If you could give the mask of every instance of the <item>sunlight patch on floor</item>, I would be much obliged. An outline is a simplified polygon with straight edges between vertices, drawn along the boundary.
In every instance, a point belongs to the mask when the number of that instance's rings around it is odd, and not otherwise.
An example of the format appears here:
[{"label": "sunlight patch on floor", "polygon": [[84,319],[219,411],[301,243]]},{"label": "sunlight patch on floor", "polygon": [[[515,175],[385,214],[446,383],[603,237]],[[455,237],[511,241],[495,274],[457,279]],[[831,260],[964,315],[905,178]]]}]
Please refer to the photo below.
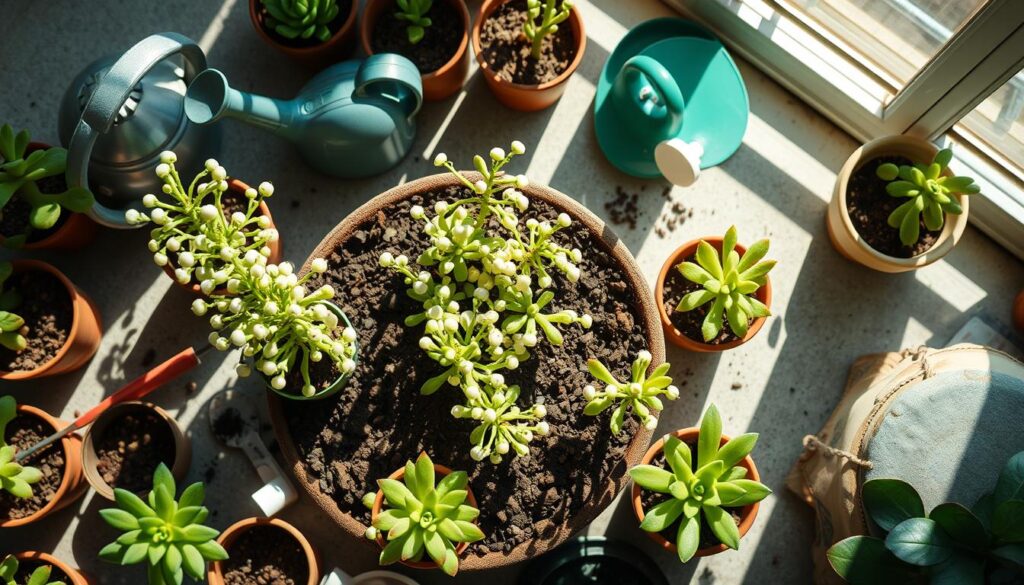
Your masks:
[{"label": "sunlight patch on floor", "polygon": [[199,45],[208,56],[211,52],[212,48],[223,31],[225,21],[238,0],[225,0],[198,41]]},{"label": "sunlight patch on floor", "polygon": [[986,297],[987,293],[984,289],[946,261],[939,261],[931,266],[914,272],[914,278],[946,302],[958,312],[966,312]]}]

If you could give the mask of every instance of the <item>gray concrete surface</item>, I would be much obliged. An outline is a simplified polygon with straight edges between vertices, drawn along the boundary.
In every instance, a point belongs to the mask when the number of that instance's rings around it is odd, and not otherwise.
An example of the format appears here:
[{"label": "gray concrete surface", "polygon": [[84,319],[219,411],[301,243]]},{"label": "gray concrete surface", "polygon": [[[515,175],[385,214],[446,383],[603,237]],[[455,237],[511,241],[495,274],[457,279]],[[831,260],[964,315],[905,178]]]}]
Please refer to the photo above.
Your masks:
[{"label": "gray concrete surface", "polygon": [[[669,351],[674,375],[688,379],[684,394],[663,416],[659,432],[692,425],[710,401],[721,407],[727,432],[760,431],[757,464],[776,495],[765,502],[755,527],[742,542],[741,550],[682,565],[654,547],[636,526],[626,501],[618,499],[587,531],[630,540],[646,550],[675,583],[808,583],[813,522],[812,511],[784,490],[783,479],[801,450],[801,437],[818,430],[840,395],[848,365],[859,355],[945,341],[974,313],[1005,329],[1011,299],[1024,285],[1023,265],[972,227],[948,259],[913,274],[892,276],[875,273],[843,260],[829,244],[823,221],[836,170],[858,144],[755,69],[740,63],[749,90],[752,112],[744,145],[726,164],[708,171],[694,189],[673,189],[670,197],[695,213],[663,238],[654,229],[671,212],[658,183],[638,181],[614,170],[596,149],[590,111],[600,67],[621,36],[636,23],[671,12],[656,0],[594,0],[580,3],[590,38],[585,59],[558,106],[536,114],[513,113],[498,105],[475,73],[457,98],[424,106],[413,152],[396,170],[366,181],[336,181],[306,169],[289,145],[254,128],[227,122],[222,162],[232,174],[252,183],[269,178],[278,186],[272,204],[289,259],[300,263],[327,231],[360,203],[400,182],[434,172],[428,161],[441,149],[468,166],[471,155],[519,138],[530,147],[518,169],[577,198],[602,217],[617,187],[641,193],[642,218],[636,230],[617,229],[652,283],[665,256],[685,239],[723,233],[730,224],[738,224],[743,240],[772,237],[774,317],[754,341],[725,355],[699,355]],[[79,69],[98,55],[123,50],[149,33],[173,29],[201,41],[211,60],[239,88],[290,99],[309,75],[264,45],[252,31],[245,0],[38,2],[31,0],[4,0],[0,24],[0,119],[56,143],[56,108],[66,85]],[[205,323],[188,314],[189,297],[150,262],[143,232],[104,232],[89,250],[62,255],[45,254],[98,302],[107,330],[100,352],[86,369],[57,379],[0,387],[23,401],[71,417],[140,372],[147,353],[163,358],[206,338]],[[239,452],[222,449],[210,435],[204,408],[211,395],[228,386],[259,394],[258,382],[237,382],[232,372],[233,356],[211,355],[189,378],[198,383],[199,393],[188,397],[181,381],[154,393],[153,400],[172,411],[187,429],[195,450],[190,482],[214,469],[207,493],[218,529],[256,512],[248,500],[259,479]],[[95,574],[103,584],[143,584],[143,572],[102,565],[94,555],[113,536],[96,514],[107,503],[90,494],[76,505],[32,527],[0,532],[0,552],[28,548],[48,551]],[[371,549],[347,547],[309,503],[304,502],[283,514],[309,534],[326,561],[356,571],[375,565]],[[465,574],[456,583],[514,583],[517,568],[486,575]],[[446,582],[438,574],[418,573],[425,583]]]}]

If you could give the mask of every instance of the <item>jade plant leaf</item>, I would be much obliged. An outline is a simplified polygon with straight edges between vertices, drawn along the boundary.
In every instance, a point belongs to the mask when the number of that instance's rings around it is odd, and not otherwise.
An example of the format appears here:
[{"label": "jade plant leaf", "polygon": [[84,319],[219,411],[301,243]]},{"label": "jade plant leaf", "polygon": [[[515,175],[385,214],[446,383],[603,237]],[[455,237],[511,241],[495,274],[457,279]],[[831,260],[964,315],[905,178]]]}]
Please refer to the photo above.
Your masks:
[{"label": "jade plant leaf", "polygon": [[971,547],[988,541],[988,536],[985,527],[981,522],[970,510],[958,503],[944,503],[937,506],[929,513],[928,517],[935,521],[939,527],[955,540],[964,545]]},{"label": "jade plant leaf", "polygon": [[1005,465],[999,476],[994,493],[995,502],[996,504],[1011,500],[1024,500],[1024,451],[1013,456]]},{"label": "jade plant leaf", "polygon": [[923,502],[914,488],[902,480],[890,479],[873,479],[864,483],[862,496],[866,507],[872,519],[879,527],[888,532],[903,521],[912,518],[920,518],[925,516]]},{"label": "jade plant leaf", "polygon": [[982,585],[986,584],[984,561],[968,554],[955,553],[947,560],[931,568],[929,585]]},{"label": "jade plant leaf", "polygon": [[1007,500],[997,505],[992,518],[992,532],[997,538],[1000,543],[1019,543],[1024,542],[1024,500]]},{"label": "jade plant leaf", "polygon": [[867,536],[853,536],[840,541],[828,549],[826,555],[829,562],[836,573],[852,585],[901,585],[907,582],[910,572],[886,547],[883,540]]},{"label": "jade plant leaf", "polygon": [[886,546],[895,556],[907,563],[920,566],[929,566],[936,565],[948,559],[954,553],[954,544],[952,540],[933,520],[926,518],[910,518],[895,526],[889,533],[885,540]]}]

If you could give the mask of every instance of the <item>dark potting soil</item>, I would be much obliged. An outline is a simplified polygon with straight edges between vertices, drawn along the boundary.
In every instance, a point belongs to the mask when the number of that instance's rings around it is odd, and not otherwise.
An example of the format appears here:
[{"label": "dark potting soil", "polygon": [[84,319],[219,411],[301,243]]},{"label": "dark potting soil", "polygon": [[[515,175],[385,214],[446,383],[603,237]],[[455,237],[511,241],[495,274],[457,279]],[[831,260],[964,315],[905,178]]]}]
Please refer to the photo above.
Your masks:
[{"label": "dark potting soil", "polygon": [[[429,245],[419,223],[408,217],[411,204],[432,208],[436,194],[409,198],[361,226],[346,243],[329,255],[329,271],[310,286],[328,283],[344,293],[338,301],[359,333],[361,355],[356,373],[336,397],[314,402],[281,401],[289,432],[310,479],[346,513],[367,525],[371,516],[360,500],[367,491],[376,491],[376,480],[385,477],[425,450],[438,463],[467,472],[481,512],[479,522],[486,538],[470,547],[471,554],[508,550],[526,540],[551,534],[538,532],[537,525],[547,519],[556,527],[576,514],[612,476],[625,473],[625,448],[639,426],[630,418],[619,437],[609,431],[610,410],[596,417],[583,416],[582,388],[593,382],[585,367],[587,358],[598,358],[614,372],[624,376],[638,352],[648,347],[636,294],[604,244],[578,222],[558,234],[560,243],[587,251],[580,266],[583,275],[575,285],[553,270],[554,311],[570,308],[594,317],[590,331],[575,325],[564,327],[564,344],[557,347],[543,341],[517,370],[502,372],[508,384],[518,384],[523,391],[518,403],[524,408],[543,397],[552,433],[534,439],[527,457],[508,456],[498,465],[469,458],[472,421],[454,419],[449,412],[459,401],[455,387],[444,387],[431,397],[419,394],[420,385],[443,370],[417,346],[424,328],[403,326],[403,319],[423,309],[408,296],[401,276],[377,264],[383,251],[415,258]],[[554,218],[559,210],[535,198],[522,218]],[[324,386],[336,375],[323,366],[313,374]],[[461,196],[461,189],[453,189],[443,196],[449,202]]]},{"label": "dark potting soil", "polygon": [[531,43],[523,34],[523,24],[528,20],[526,0],[511,0],[494,10],[482,26],[480,40],[483,60],[499,79],[519,84],[536,85],[554,80],[568,68],[576,56],[577,43],[569,19],[560,24],[556,32],[546,36],[542,43],[541,57],[535,60],[531,55]]},{"label": "dark potting soil", "polygon": [[251,528],[241,533],[228,549],[229,559],[222,562],[225,585],[305,585],[309,578],[309,569],[305,554],[300,544],[291,534],[276,526],[260,525]]},{"label": "dark potting soil", "polygon": [[[19,561],[19,570],[15,573],[14,582],[18,584],[27,583],[33,571],[42,566],[46,566],[46,563],[29,559]],[[66,585],[71,583],[70,577],[59,568],[51,565],[51,570],[49,578],[45,583],[61,583]]]},{"label": "dark potting soil", "polygon": [[458,51],[464,31],[462,17],[448,0],[435,0],[426,16],[432,20],[431,26],[426,27],[423,39],[415,45],[409,43],[407,31],[408,23],[395,17],[397,9],[395,2],[391,2],[388,7],[381,12],[372,32],[371,46],[375,53],[396,53],[411,59],[420,72],[425,74],[437,71],[452,59]]},{"label": "dark potting soil", "polygon": [[899,229],[890,227],[887,222],[889,215],[908,199],[889,195],[886,190],[887,182],[879,178],[876,173],[878,167],[882,164],[911,165],[912,161],[902,156],[885,156],[868,161],[853,173],[849,179],[846,198],[847,211],[856,230],[868,245],[880,253],[899,258],[910,258],[923,253],[932,247],[938,239],[941,230],[931,232],[920,218],[920,235],[917,242],[911,246],[904,245],[899,236]]},{"label": "dark potting soil", "polygon": [[[700,537],[699,548],[705,548],[720,545],[721,541],[717,538],[701,513],[700,526]],[[645,513],[654,506],[663,502],[672,496],[668,494],[663,494],[646,490],[641,490],[641,501]],[[679,526],[682,522],[681,518],[659,533],[664,538],[670,542],[677,543]],[[659,452],[652,460],[650,464],[670,471],[663,452]],[[743,508],[722,508],[729,512],[738,527],[742,519],[741,512]],[[687,442],[692,453],[696,453],[697,444]]]},{"label": "dark potting soil", "polygon": [[[57,232],[68,219],[70,213],[62,208],[58,221],[51,228],[44,230],[39,230],[29,227],[29,217],[32,207],[16,193],[3,208],[0,214],[0,234],[5,238],[29,233],[25,242],[30,243],[41,241]],[[62,193],[67,190],[67,182],[63,175],[42,178],[35,183],[41,192],[48,194]]]},{"label": "dark potting soil", "polygon": [[[297,48],[311,48],[325,43],[314,36],[307,39],[300,38],[290,39],[280,35],[274,30],[264,25],[267,12],[260,1],[258,5],[258,19],[262,27],[270,37],[279,43],[288,47]],[[332,38],[344,25],[352,9],[352,3],[357,0],[337,0],[338,14],[334,20],[327,24],[329,30]]]},{"label": "dark potting soil", "polygon": [[[703,287],[686,279],[674,266],[668,273],[663,288],[662,301],[671,323],[682,333],[694,341],[711,345],[719,345],[741,339],[731,331],[727,316],[723,314],[723,326],[718,335],[710,341],[704,341],[701,328],[704,320],[713,304],[709,303],[688,312],[676,311],[677,305],[686,294],[702,289]],[[689,257],[685,261],[696,262],[695,257]]]},{"label": "dark potting soil", "polygon": [[166,421],[152,411],[132,410],[109,424],[95,443],[97,458],[97,470],[104,481],[113,488],[120,488],[136,493],[147,492],[152,489],[154,472],[161,462],[169,467],[173,466],[176,453],[174,436]]},{"label": "dark potting soil", "polygon": [[245,428],[245,423],[239,410],[235,408],[226,408],[220,412],[213,422],[212,427],[215,436],[219,439],[223,441],[231,438],[240,436]]},{"label": "dark potting soil", "polygon": [[31,371],[45,364],[54,358],[68,340],[73,320],[73,303],[63,283],[55,275],[40,271],[28,271],[13,274],[5,284],[5,289],[16,289],[22,294],[21,304],[12,311],[26,321],[21,333],[27,341],[27,347],[18,353],[0,346],[0,371]]},{"label": "dark potting soil", "polygon": [[[56,495],[62,480],[66,462],[61,442],[56,442],[30,457],[24,464],[39,469],[42,473],[42,478],[37,484],[32,484],[33,496],[27,499],[16,498],[4,490],[0,490],[0,518],[14,520],[30,516],[46,506]],[[24,450],[46,438],[54,432],[54,428],[41,418],[31,414],[20,413],[7,426],[4,439],[7,444],[14,446],[16,452]]]}]

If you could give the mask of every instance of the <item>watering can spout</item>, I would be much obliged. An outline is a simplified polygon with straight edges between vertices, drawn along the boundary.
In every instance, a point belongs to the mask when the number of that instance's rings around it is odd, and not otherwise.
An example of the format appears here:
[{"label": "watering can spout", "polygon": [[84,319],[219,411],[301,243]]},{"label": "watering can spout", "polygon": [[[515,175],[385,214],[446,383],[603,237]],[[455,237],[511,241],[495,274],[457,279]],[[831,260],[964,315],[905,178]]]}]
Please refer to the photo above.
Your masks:
[{"label": "watering can spout", "polygon": [[226,78],[220,71],[210,68],[197,75],[188,88],[184,102],[184,109],[187,117],[192,123],[203,125],[212,124],[224,117],[236,118],[247,123],[264,129],[289,139],[294,139],[294,126],[291,119],[294,108],[288,100],[280,100],[239,91],[230,87]]}]

